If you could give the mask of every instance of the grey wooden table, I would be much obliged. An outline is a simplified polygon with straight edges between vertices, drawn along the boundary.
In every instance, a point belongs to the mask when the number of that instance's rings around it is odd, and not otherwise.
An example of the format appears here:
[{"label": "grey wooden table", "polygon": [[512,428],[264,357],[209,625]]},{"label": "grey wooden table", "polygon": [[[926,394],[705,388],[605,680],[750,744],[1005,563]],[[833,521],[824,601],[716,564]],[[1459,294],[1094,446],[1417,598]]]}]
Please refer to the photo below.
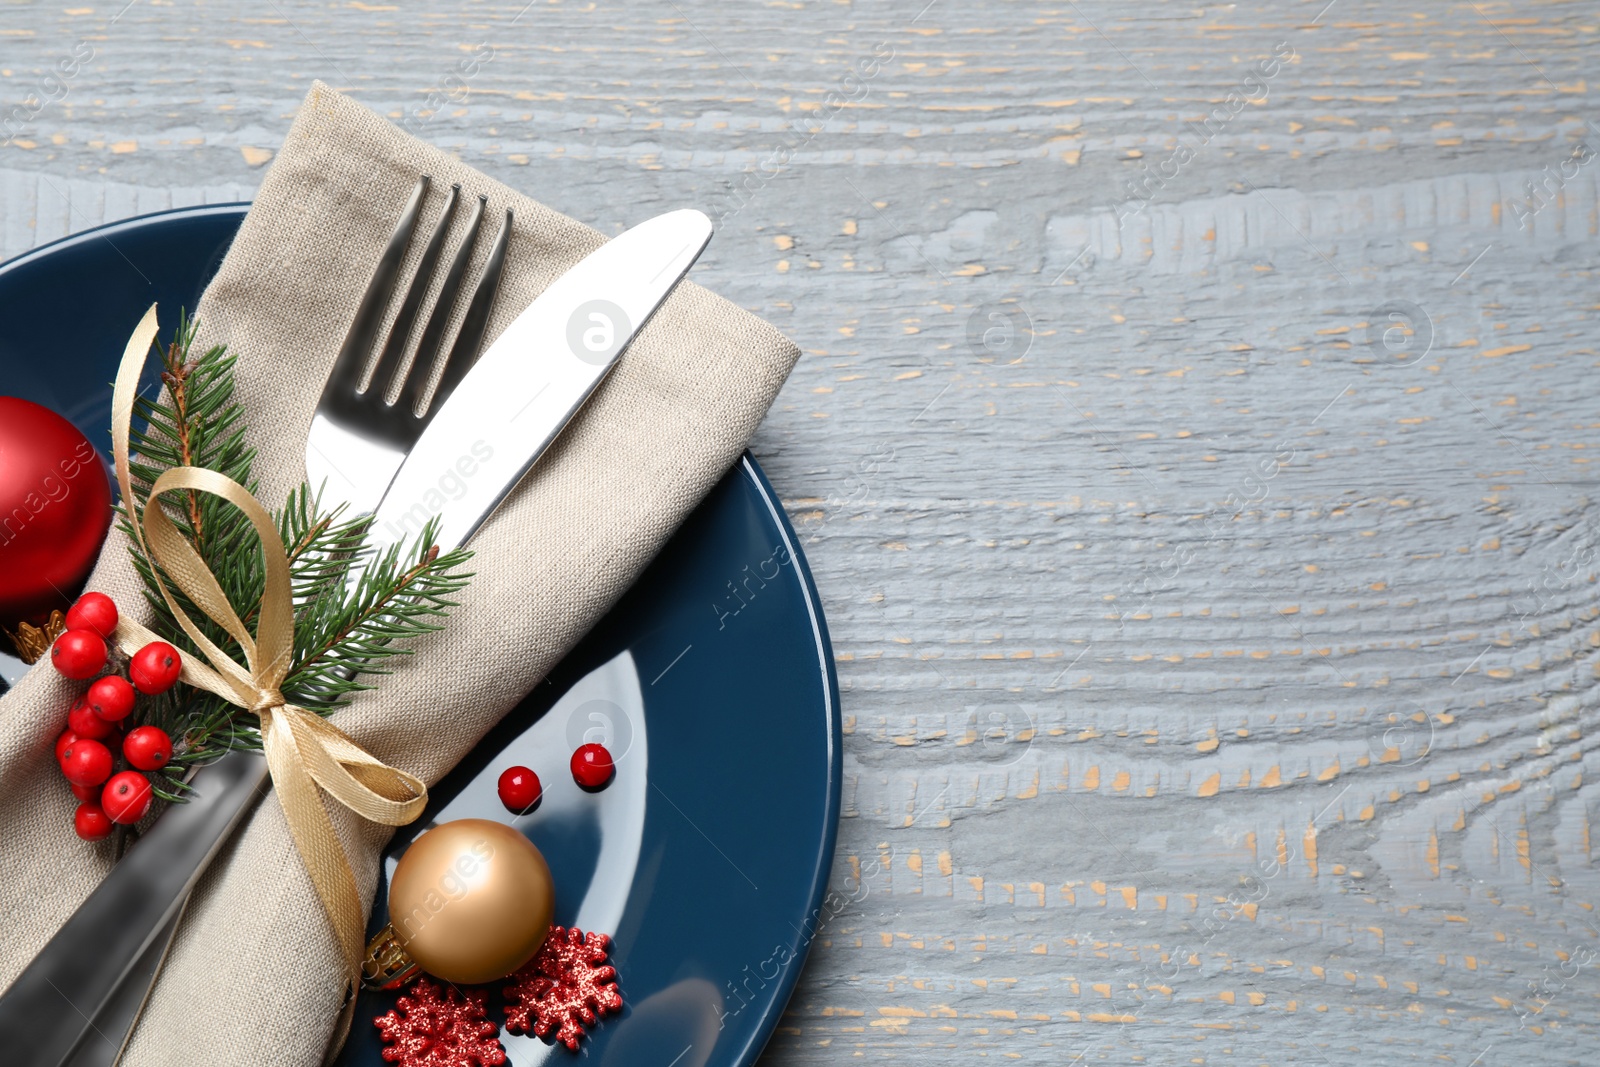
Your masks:
[{"label": "grey wooden table", "polygon": [[65,8],[7,0],[0,16],[0,255],[138,211],[249,196],[312,78],[321,77],[511,185],[609,231],[671,206],[700,204],[721,223],[697,279],[780,325],[806,353],[753,446],[804,537],[835,641],[847,726],[837,899],[764,1062],[1068,1063],[1560,1064],[1600,1061],[1600,884],[1590,823],[1600,801],[1600,618],[1592,483],[1600,440],[1595,75],[1600,21],[1592,4],[1514,3],[1057,4],[600,2],[200,4],[169,0]]}]

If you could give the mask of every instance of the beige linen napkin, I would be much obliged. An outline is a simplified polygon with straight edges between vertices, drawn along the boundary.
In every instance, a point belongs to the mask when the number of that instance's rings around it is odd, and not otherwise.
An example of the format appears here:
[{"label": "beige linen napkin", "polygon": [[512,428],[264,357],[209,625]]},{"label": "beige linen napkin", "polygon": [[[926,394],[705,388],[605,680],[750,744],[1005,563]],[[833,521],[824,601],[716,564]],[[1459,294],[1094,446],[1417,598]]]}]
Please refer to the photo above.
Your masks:
[{"label": "beige linen napkin", "polygon": [[[617,599],[746,445],[799,354],[795,346],[762,320],[687,282],[668,299],[577,419],[473,542],[475,579],[446,629],[419,642],[377,691],[360,696],[334,720],[378,758],[435,783],[535,684]],[[226,342],[237,355],[238,394],[246,409],[262,502],[273,508],[304,478],[303,446],[323,382],[377,258],[419,173],[434,180],[418,234],[429,232],[450,182],[490,199],[485,228],[490,236],[508,206],[516,212],[507,267],[487,337],[492,341],[551,281],[604,241],[597,232],[489,179],[318,82],[305,102],[235,242],[200,303],[201,343]],[[317,1065],[332,1030],[344,981],[335,941],[273,797],[269,795],[200,884],[125,1061],[129,1066],[212,1064]],[[0,983],[8,985],[111,866],[110,846],[85,844],[72,835],[74,800],[54,767],[53,743],[77,687],[44,668],[28,674],[0,703]],[[378,853],[390,833],[334,809],[336,818],[366,900],[375,888]],[[89,586],[112,594],[126,612],[142,602],[122,538],[113,533]],[[466,285],[474,285],[490,240],[483,237]],[[418,238],[401,280],[408,278],[424,241]]]}]

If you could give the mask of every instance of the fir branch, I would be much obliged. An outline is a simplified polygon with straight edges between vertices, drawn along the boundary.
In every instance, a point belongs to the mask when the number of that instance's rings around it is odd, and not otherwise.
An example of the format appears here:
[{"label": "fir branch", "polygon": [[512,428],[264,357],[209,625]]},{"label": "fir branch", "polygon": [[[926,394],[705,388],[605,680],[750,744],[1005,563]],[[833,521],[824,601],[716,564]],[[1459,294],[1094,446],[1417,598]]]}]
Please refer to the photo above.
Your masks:
[{"label": "fir branch", "polygon": [[[288,560],[296,629],[291,666],[280,689],[291,702],[325,716],[371,685],[359,676],[383,673],[388,658],[411,653],[401,642],[438,630],[470,575],[459,572],[470,551],[438,552],[434,523],[410,546],[395,545],[375,557],[362,546],[372,518],[345,519],[342,506],[323,512],[320,498],[302,483],[273,517]],[[157,569],[132,536],[156,480],[168,468],[187,465],[218,471],[256,493],[251,470],[256,453],[246,442],[242,407],[234,400],[233,356],[221,345],[193,357],[196,323],[181,314],[178,330],[161,354],[164,391],[157,400],[135,399],[135,414],[145,425],[131,434],[132,498],[119,504],[120,521],[158,633],[187,656],[199,657],[198,648],[178,624],[156,583]],[[180,683],[158,698],[143,698],[133,724],[160,725],[175,742],[169,765],[152,776],[155,794],[168,801],[186,800],[192,771],[233,748],[260,748],[261,741],[256,717],[218,696]],[[254,631],[266,587],[259,533],[243,513],[221,498],[190,490],[184,507],[167,498],[157,501],[211,570],[223,592],[248,629]],[[167,591],[207,638],[243,663],[242,652],[228,632],[201,613],[163,573]]]},{"label": "fir branch", "polygon": [[348,565],[362,567],[353,591],[347,591],[348,571],[339,574],[337,585],[303,601],[297,613],[296,660],[281,690],[302,707],[325,714],[347,702],[353,694],[373,686],[359,680],[360,675],[388,673],[383,662],[394,656],[411,654],[411,649],[395,644],[442,628],[444,615],[457,604],[451,597],[465,587],[470,575],[458,571],[471,554],[461,549],[441,554],[435,542],[436,524],[431,523],[410,547],[394,545],[375,558],[352,557]]},{"label": "fir branch", "polygon": [[[187,351],[193,334],[185,335],[185,324],[180,322],[178,334],[168,346],[165,356],[165,365],[162,378],[172,399],[175,416],[178,446],[183,465],[192,467],[194,459],[192,424],[188,417],[187,384],[194,365],[187,363]],[[189,511],[193,542],[198,551],[203,540],[203,522],[200,510],[200,497],[196,490],[188,491]]]}]

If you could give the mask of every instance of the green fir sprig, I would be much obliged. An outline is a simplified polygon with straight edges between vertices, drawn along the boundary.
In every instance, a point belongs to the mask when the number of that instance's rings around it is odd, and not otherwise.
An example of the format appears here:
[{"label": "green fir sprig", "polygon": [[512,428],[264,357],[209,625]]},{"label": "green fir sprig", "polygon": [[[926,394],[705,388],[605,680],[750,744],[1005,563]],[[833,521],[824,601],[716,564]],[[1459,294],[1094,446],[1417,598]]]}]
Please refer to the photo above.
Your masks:
[{"label": "green fir sprig", "polygon": [[[472,553],[463,549],[440,553],[433,522],[413,541],[375,555],[361,547],[372,518],[344,519],[342,506],[323,512],[318,495],[302,483],[273,517],[289,562],[295,613],[293,661],[280,689],[289,702],[325,716],[374,685],[361,677],[387,673],[386,660],[412,652],[404,643],[440,628],[470,576],[460,570]],[[157,400],[136,399],[135,416],[145,424],[130,435],[133,500],[121,502],[117,512],[154,618],[152,629],[186,655],[203,659],[155,585],[156,564],[141,551],[130,527],[149,504],[149,490],[164,470],[191,465],[222,473],[255,493],[252,466],[257,454],[247,443],[242,407],[234,400],[233,356],[220,344],[193,356],[195,322],[182,315],[173,340],[161,351],[163,391]],[[235,748],[260,748],[261,739],[255,714],[181,682],[162,696],[142,699],[135,723],[159,725],[174,741],[174,757],[151,781],[156,795],[171,801],[184,800],[192,770]],[[263,557],[255,527],[238,508],[208,493],[164,494],[160,504],[207,565],[248,630],[254,631],[265,585]],[[244,654],[229,634],[195,608],[163,573],[165,587],[207,638],[242,663]],[[352,589],[350,581],[353,566],[361,569]]]}]

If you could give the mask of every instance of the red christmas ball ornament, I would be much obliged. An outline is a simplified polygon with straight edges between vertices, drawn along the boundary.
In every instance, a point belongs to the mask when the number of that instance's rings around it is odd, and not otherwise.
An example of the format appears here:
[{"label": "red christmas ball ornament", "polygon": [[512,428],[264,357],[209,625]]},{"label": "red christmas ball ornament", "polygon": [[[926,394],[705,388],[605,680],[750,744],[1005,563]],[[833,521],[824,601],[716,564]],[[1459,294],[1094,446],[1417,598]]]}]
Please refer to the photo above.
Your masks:
[{"label": "red christmas ball ornament", "polygon": [[113,768],[113,758],[110,751],[103,743],[92,739],[78,738],[64,751],[60,763],[63,774],[71,785],[96,786],[107,781]]},{"label": "red christmas ball ornament", "polygon": [[108,595],[98,592],[89,592],[82,595],[65,614],[65,624],[68,630],[81,629],[91,630],[108,641],[114,633],[120,617],[115,603]]},{"label": "red christmas ball ornament", "polygon": [[87,841],[97,841],[109,836],[115,825],[98,803],[85,802],[77,808],[74,818],[74,828],[78,836]]},{"label": "red christmas ball ornament", "polygon": [[150,724],[132,730],[124,740],[122,750],[129,763],[136,769],[147,771],[158,770],[166,765],[172,756],[173,747],[169,735],[163,730]]},{"label": "red christmas ball ornament", "polygon": [[104,639],[93,630],[67,630],[56,641],[51,648],[51,661],[59,673],[72,680],[85,680],[92,677],[103,669],[106,663],[107,651]]},{"label": "red christmas ball ornament", "polygon": [[96,560],[111,520],[109,480],[97,451],[69,420],[42,406],[16,397],[0,397],[0,624],[13,630],[20,621],[40,622],[51,609],[65,608],[71,592],[81,587]]},{"label": "red christmas ball ornament", "polygon": [[508,810],[519,814],[528,811],[539,801],[542,795],[542,786],[538,777],[532,769],[522,766],[514,766],[502,772],[498,780],[498,795],[503,804]]},{"label": "red christmas ball ornament", "polygon": [[131,683],[126,679],[116,675],[107,675],[91,684],[86,696],[87,704],[99,718],[109,723],[119,722],[127,717],[133,709],[135,696]]},{"label": "red christmas ball ornament", "polygon": [[55,759],[60,763],[66,750],[79,736],[69,728],[60,734],[55,744]]},{"label": "red christmas ball ornament", "polygon": [[571,761],[571,771],[576,782],[585,789],[593,790],[601,788],[608,784],[614,774],[615,764],[609,752],[604,746],[597,743],[589,743],[581,746],[574,752]]},{"label": "red christmas ball ornament", "polygon": [[102,741],[111,736],[116,729],[115,725],[98,715],[87,701],[86,697],[79,697],[70,710],[67,719],[68,729],[79,737]]},{"label": "red christmas ball ornament", "polygon": [[113,822],[120,824],[130,824],[138,822],[149,810],[153,797],[152,788],[147,778],[137,771],[121,771],[106,782],[102,795],[101,806]]},{"label": "red christmas ball ornament", "polygon": [[175,683],[181,670],[181,656],[177,649],[165,642],[157,641],[145,645],[134,654],[128,665],[128,673],[133,685],[139,692],[151,695],[163,693]]}]

